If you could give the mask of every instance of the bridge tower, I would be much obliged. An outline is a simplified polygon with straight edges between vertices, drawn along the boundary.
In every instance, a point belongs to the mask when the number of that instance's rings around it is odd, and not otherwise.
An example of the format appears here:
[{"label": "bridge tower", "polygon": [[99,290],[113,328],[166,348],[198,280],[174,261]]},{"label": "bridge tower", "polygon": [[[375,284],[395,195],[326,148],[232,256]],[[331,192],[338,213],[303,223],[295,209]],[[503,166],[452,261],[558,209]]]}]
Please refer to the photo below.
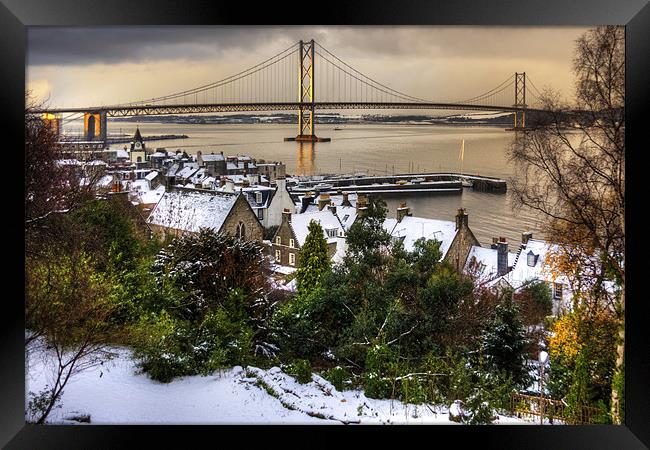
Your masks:
[{"label": "bridge tower", "polygon": [[107,135],[107,116],[106,111],[93,111],[84,113],[84,140],[91,141],[96,139],[105,142]]},{"label": "bridge tower", "polygon": [[291,140],[307,142],[311,142],[330,141],[330,138],[318,138],[315,134],[314,112],[315,90],[314,76],[315,48],[315,42],[313,39],[307,42],[300,40],[299,45],[298,78],[298,101],[300,104],[298,112],[298,135],[294,138],[284,138],[290,142]]},{"label": "bridge tower", "polygon": [[526,102],[526,72],[521,73],[515,73],[515,101],[513,107],[522,109],[515,111],[514,116],[514,130],[525,128]]}]

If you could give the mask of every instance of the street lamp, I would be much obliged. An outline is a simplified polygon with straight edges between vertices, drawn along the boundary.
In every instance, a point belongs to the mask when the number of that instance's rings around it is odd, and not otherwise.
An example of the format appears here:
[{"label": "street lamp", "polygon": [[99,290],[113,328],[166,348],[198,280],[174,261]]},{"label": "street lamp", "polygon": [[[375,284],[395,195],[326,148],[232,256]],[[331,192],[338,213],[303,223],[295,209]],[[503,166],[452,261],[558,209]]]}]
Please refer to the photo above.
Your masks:
[{"label": "street lamp", "polygon": [[544,397],[543,389],[544,373],[544,368],[546,363],[548,359],[548,353],[542,350],[539,354],[538,358],[540,366],[540,380],[539,384],[540,394],[540,425],[543,425],[544,415],[544,401],[543,403]]}]

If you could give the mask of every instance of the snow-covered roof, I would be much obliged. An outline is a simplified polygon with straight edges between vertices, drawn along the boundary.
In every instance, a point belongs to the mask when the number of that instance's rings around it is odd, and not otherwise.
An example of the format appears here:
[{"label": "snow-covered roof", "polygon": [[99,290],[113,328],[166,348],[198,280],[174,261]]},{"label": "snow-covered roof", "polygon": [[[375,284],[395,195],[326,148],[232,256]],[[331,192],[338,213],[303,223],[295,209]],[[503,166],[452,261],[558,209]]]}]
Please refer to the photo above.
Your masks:
[{"label": "snow-covered roof", "polygon": [[211,154],[201,155],[202,160],[205,162],[219,161],[223,161],[224,160],[224,156],[220,153],[216,154]]},{"label": "snow-covered roof", "polygon": [[142,192],[139,195],[140,203],[145,204],[157,204],[165,193],[165,187],[162,185],[154,190],[150,190]]},{"label": "snow-covered roof", "polygon": [[294,232],[299,245],[302,247],[309,232],[308,227],[312,220],[320,223],[323,229],[323,233],[328,243],[333,243],[337,241],[337,237],[328,237],[327,229],[336,229],[336,236],[343,234],[343,229],[337,217],[329,209],[325,209],[321,211],[310,213],[296,214],[291,216],[291,226]]},{"label": "snow-covered roof", "polygon": [[286,266],[275,263],[271,263],[269,267],[272,272],[278,273],[283,275],[287,275],[293,273],[298,269],[295,267]]},{"label": "snow-covered roof", "polygon": [[455,221],[445,221],[411,216],[407,216],[397,223],[392,231],[392,237],[402,240],[405,250],[409,251],[413,251],[415,242],[419,239],[423,238],[428,240],[435,239],[441,242],[440,249],[444,258],[457,233]]},{"label": "snow-covered roof", "polygon": [[[557,249],[557,245],[549,243],[545,241],[536,239],[529,239],[527,243],[521,246],[519,256],[517,259],[516,264],[510,272],[502,277],[506,281],[516,289],[528,281],[535,280],[539,280],[562,283],[567,283],[568,279],[564,275],[560,275],[556,278],[550,272],[547,262],[547,257],[549,253]],[[530,252],[531,258],[528,257]]]},{"label": "snow-covered roof", "polygon": [[153,171],[151,172],[145,176],[145,179],[149,181],[151,181],[155,179],[158,175],[158,173],[157,171]]},{"label": "snow-covered roof", "polygon": [[148,219],[149,223],[175,229],[196,232],[203,228],[209,228],[219,231],[239,196],[234,194],[210,191],[201,192],[190,190],[174,190],[164,194],[151,214]]},{"label": "snow-covered roof", "polygon": [[56,162],[58,166],[68,166],[72,165],[75,166],[79,166],[81,165],[80,161],[79,161],[75,159],[60,159],[56,161]]},{"label": "snow-covered roof", "polygon": [[[262,186],[255,186],[253,187],[242,188],[242,192],[243,192],[252,208],[267,208],[269,205],[275,191],[276,189]],[[261,200],[262,201],[258,202],[258,193],[261,194]]]},{"label": "snow-covered roof", "polygon": [[203,179],[207,176],[207,171],[203,168],[201,168],[193,174],[190,178],[190,181],[195,184],[202,183]]},{"label": "snow-covered roof", "polygon": [[[465,267],[466,273],[470,268],[474,259],[479,265],[477,269],[479,278],[483,280],[491,280],[497,276],[497,257],[498,251],[495,249],[476,246],[472,246],[468,255]],[[508,267],[512,267],[515,262],[516,257],[516,253],[508,252]]]},{"label": "snow-covered roof", "polygon": [[194,163],[188,163],[184,165],[183,169],[182,169],[176,173],[176,177],[184,179],[186,179],[190,177],[199,170],[198,164]]},{"label": "snow-covered roof", "polygon": [[356,219],[357,217],[357,210],[355,207],[347,206],[342,206],[338,205],[340,206],[336,206],[336,213],[345,231],[348,231]]},{"label": "snow-covered roof", "polygon": [[117,149],[116,152],[116,157],[118,158],[122,158],[129,159],[129,154],[126,150],[122,149]]},{"label": "snow-covered roof", "polygon": [[[227,162],[227,170],[246,170],[245,163],[241,161],[236,163],[232,162]],[[256,168],[255,164],[249,161],[248,165],[248,169]]]},{"label": "snow-covered roof", "polygon": [[94,184],[98,187],[109,187],[112,185],[113,179],[113,175],[104,175]]}]

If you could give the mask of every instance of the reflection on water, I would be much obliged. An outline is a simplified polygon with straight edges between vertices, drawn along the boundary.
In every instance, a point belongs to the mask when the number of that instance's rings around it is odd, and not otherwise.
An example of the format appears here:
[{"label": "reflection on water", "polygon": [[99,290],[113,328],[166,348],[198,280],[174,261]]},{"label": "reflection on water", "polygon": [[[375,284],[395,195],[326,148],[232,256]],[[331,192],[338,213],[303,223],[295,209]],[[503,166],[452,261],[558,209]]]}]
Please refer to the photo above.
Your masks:
[{"label": "reflection on water", "polygon": [[297,153],[295,175],[315,175],[315,149],[316,143],[312,142],[294,142],[297,146]]}]

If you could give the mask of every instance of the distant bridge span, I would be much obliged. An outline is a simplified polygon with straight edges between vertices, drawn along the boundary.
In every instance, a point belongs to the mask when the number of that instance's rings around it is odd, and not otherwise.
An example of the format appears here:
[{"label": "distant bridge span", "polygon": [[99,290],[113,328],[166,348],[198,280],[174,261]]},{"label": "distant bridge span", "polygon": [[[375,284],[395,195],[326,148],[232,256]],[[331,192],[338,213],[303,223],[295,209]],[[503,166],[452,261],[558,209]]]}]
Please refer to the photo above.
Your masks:
[{"label": "distant bridge span", "polygon": [[[462,99],[425,99],[409,95],[387,86],[360,72],[314,41],[300,41],[257,65],[224,79],[191,89],[153,98],[127,103],[79,108],[55,108],[37,111],[46,114],[47,120],[61,121],[62,114],[83,115],[85,139],[107,139],[107,117],[121,117],[151,115],[192,114],[251,111],[298,111],[298,134],[295,140],[308,141],[319,141],[315,133],[315,112],[326,110],[446,110],[473,111],[501,111],[514,113],[514,129],[524,129],[527,112],[541,111],[540,93],[524,72],[508,76],[501,84],[474,97]],[[527,102],[527,81],[532,88]],[[446,92],[438,85],[433,91]],[[75,119],[70,116],[64,123]]]},{"label": "distant bridge span", "polygon": [[[399,110],[419,109],[438,110],[496,111],[513,112],[520,112],[522,107],[489,105],[473,105],[452,103],[394,102],[390,103],[370,102],[315,102],[311,103],[289,102],[276,103],[233,103],[199,104],[149,105],[127,106],[106,106],[87,108],[68,108],[39,110],[34,112],[41,113],[63,114],[68,113],[105,113],[110,117],[120,117],[181,114],[192,114],[226,112],[267,111],[293,111],[311,107],[316,110],[386,109]],[[527,112],[544,111],[540,109],[526,108]]]}]

